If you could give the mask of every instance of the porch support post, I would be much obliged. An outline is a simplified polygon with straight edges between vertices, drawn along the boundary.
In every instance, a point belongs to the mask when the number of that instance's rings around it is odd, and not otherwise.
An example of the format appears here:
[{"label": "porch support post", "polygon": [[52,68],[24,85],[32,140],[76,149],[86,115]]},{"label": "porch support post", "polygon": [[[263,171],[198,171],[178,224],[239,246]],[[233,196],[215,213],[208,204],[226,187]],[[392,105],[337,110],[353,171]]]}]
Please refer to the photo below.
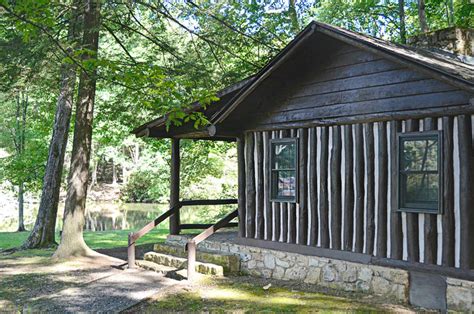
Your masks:
[{"label": "porch support post", "polygon": [[246,237],[246,190],[245,157],[245,143],[243,135],[237,138],[237,143],[238,165],[238,196],[239,230],[239,237]]},{"label": "porch support post", "polygon": [[[179,139],[173,138],[171,141],[171,167],[170,190],[170,208],[179,205],[180,185],[180,146]],[[176,213],[170,216],[170,223],[169,221],[170,233],[172,235],[178,235],[180,231],[180,219],[179,208]]]}]

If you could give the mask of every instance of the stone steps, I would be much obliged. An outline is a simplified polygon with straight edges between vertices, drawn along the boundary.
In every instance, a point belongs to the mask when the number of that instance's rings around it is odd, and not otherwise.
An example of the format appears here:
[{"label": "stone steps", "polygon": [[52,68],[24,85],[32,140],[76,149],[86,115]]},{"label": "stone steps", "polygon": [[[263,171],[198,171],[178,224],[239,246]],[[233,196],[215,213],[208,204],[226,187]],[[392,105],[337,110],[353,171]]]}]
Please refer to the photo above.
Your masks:
[{"label": "stone steps", "polygon": [[[153,263],[173,269],[173,271],[179,270],[187,268],[187,259],[171,255],[161,253],[153,252],[145,253],[144,258],[145,261]],[[224,270],[222,266],[214,264],[196,261],[195,267],[195,271],[204,275],[223,276],[224,274]],[[149,263],[144,267],[150,267],[147,269],[152,269]]]},{"label": "stone steps", "polygon": [[[196,260],[200,262],[218,265],[222,267],[224,274],[238,274],[240,271],[240,258],[238,255],[230,253],[226,253],[202,249],[198,247],[196,254]],[[154,244],[154,251],[158,253],[171,255],[187,259],[187,253],[184,248],[179,246],[167,244],[160,244]]]},{"label": "stone steps", "polygon": [[177,269],[174,267],[167,266],[159,264],[156,263],[151,261],[145,260],[136,260],[136,265],[144,269],[153,271],[164,276],[166,276],[170,273],[172,272],[176,272]]}]

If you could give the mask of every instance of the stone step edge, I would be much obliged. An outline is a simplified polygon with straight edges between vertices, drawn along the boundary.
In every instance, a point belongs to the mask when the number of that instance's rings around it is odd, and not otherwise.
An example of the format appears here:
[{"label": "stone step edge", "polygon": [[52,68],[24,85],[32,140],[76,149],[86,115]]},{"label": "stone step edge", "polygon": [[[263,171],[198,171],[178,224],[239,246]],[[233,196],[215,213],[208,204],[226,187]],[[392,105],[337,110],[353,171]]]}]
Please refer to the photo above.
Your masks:
[{"label": "stone step edge", "polygon": [[[177,269],[183,269],[187,267],[187,259],[170,255],[154,252],[145,253],[144,258],[147,261],[153,262],[164,266],[173,267]],[[196,261],[195,266],[196,272],[207,275],[220,276],[220,277],[224,276],[224,268],[219,265],[208,263],[204,263]]]},{"label": "stone step edge", "polygon": [[[203,263],[207,263],[219,265],[223,267],[225,274],[238,274],[240,271],[240,256],[236,254],[210,250],[198,248],[196,254],[196,260]],[[155,244],[153,248],[155,252],[162,254],[177,256],[183,258],[187,258],[187,253],[182,247],[174,245],[168,244],[160,244]]]},{"label": "stone step edge", "polygon": [[139,267],[148,270],[153,271],[162,275],[165,276],[170,272],[173,272],[177,270],[176,268],[159,264],[146,260],[136,260],[135,264]]},{"label": "stone step edge", "polygon": [[[162,247],[166,247],[171,248],[175,250],[180,254],[183,253],[183,254],[187,254],[185,249],[184,246],[178,245],[174,243],[168,243],[164,242],[166,243],[155,243],[153,247],[155,251],[157,248]],[[240,256],[236,253],[224,252],[218,250],[214,250],[203,248],[202,248],[198,246],[197,248],[197,252],[220,255],[223,256],[236,257]]]}]

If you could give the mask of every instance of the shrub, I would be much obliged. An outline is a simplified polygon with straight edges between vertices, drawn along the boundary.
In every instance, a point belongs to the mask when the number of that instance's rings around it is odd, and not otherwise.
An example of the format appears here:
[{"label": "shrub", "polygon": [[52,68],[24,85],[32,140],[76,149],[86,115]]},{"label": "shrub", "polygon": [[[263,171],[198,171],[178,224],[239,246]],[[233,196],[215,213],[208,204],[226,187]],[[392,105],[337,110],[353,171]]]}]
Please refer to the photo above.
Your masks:
[{"label": "shrub", "polygon": [[126,185],[121,189],[121,199],[126,202],[141,202],[145,203],[156,202],[164,202],[168,197],[168,181],[166,178],[162,178],[159,173],[144,171],[138,171],[131,174]]}]

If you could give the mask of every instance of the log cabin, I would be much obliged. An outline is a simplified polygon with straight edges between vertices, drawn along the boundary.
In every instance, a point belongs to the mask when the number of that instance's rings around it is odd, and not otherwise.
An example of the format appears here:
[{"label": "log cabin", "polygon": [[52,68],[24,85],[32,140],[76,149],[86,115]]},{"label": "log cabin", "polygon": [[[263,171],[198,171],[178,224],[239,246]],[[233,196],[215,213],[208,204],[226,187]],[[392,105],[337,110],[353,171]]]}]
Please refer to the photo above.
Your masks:
[{"label": "log cabin", "polygon": [[[190,278],[195,268],[196,248],[239,255],[240,271],[257,276],[282,280],[295,280],[340,290],[379,294],[398,301],[433,309],[473,310],[474,301],[474,186],[473,121],[474,107],[473,30],[453,28],[420,36],[411,40],[409,45],[396,44],[318,22],[312,22],[255,75],[218,92],[219,100],[205,108],[194,102],[189,110],[203,112],[209,121],[207,128],[195,129],[191,123],[166,129],[166,115],[145,124],[132,131],[138,136],[172,139],[172,149],[170,210],[142,229],[129,237],[129,266],[134,267],[134,244],[139,237],[167,218],[170,222],[169,244],[185,246],[188,251],[188,274]],[[179,200],[180,139],[236,141],[238,154],[238,200]],[[179,210],[182,206],[237,203],[239,208],[214,225],[186,225],[180,223]],[[193,237],[180,235],[181,230],[204,227],[203,233]],[[238,232],[215,233],[219,228],[238,225]]]}]

